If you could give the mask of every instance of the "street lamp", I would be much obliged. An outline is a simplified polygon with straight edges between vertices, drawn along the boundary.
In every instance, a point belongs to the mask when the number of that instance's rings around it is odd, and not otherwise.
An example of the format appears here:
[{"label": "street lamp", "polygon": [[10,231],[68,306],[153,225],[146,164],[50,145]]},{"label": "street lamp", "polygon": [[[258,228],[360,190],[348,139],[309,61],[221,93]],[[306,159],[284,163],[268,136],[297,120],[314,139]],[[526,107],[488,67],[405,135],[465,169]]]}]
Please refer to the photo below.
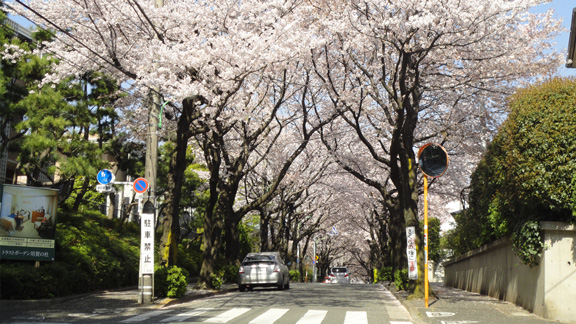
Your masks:
[{"label": "street lamp", "polygon": [[576,8],[573,9],[572,17],[570,33],[569,39],[568,52],[566,66],[568,68],[576,68]]}]

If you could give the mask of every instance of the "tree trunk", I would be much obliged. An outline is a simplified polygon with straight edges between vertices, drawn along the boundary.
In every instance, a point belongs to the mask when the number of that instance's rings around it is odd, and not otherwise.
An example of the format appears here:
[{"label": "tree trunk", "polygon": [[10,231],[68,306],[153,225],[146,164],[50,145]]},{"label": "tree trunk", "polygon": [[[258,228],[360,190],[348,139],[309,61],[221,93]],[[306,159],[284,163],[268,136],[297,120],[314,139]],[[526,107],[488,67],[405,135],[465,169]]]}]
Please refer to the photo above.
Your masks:
[{"label": "tree trunk", "polygon": [[74,203],[72,210],[73,212],[77,212],[85,194],[87,192],[90,181],[91,180],[87,177],[85,177],[82,187],[77,196]]},{"label": "tree trunk", "polygon": [[208,210],[205,214],[204,235],[203,233],[204,244],[203,259],[200,271],[197,287],[203,289],[212,288],[212,285],[210,276],[214,271],[218,254],[221,247],[222,227],[222,220],[218,218],[216,214]]},{"label": "tree trunk", "polygon": [[399,270],[407,268],[407,262],[406,249],[407,245],[405,233],[405,223],[404,216],[400,213],[396,211],[390,213],[390,219],[389,233],[391,246],[390,247],[391,260],[391,265],[393,269],[393,273]]},{"label": "tree trunk", "polygon": [[[209,198],[204,217],[204,231],[203,235],[204,245],[203,258],[198,281],[197,287],[203,289],[212,287],[210,276],[214,271],[216,260],[221,244],[223,221],[220,217],[223,214],[218,214],[215,210],[219,197],[218,186],[220,174],[219,171],[222,160],[218,150],[212,144],[215,138],[204,140],[202,146],[210,173],[209,188]],[[213,132],[212,137],[217,136]]]},{"label": "tree trunk", "polygon": [[180,232],[179,220],[181,193],[186,166],[186,153],[188,144],[191,134],[189,130],[191,121],[190,117],[194,109],[193,102],[189,98],[183,101],[182,113],[178,121],[177,128],[176,144],[175,149],[171,156],[169,170],[167,177],[167,187],[166,202],[162,224],[162,236],[160,242],[160,264],[163,266],[170,266],[175,265],[177,261],[178,247]]},{"label": "tree trunk", "polygon": [[267,211],[266,207],[262,207],[260,211],[260,248],[262,252],[268,251],[270,250],[269,241],[269,235],[268,237],[269,232],[270,218],[269,214]]},{"label": "tree trunk", "polygon": [[240,242],[239,219],[234,216],[233,212],[228,211],[226,214],[225,226],[226,254],[226,260],[228,265],[240,265],[240,253],[241,249]]}]

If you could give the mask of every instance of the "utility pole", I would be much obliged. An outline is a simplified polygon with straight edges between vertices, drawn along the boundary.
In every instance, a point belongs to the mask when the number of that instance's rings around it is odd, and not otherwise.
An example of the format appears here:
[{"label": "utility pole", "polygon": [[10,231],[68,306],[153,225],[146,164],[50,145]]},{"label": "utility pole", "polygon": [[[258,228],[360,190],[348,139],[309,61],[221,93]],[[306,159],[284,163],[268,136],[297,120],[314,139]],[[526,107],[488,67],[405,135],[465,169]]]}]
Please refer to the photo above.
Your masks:
[{"label": "utility pole", "polygon": [[[144,206],[148,207],[146,212],[152,212],[154,216],[154,224],[156,220],[156,185],[158,157],[158,130],[159,112],[161,104],[160,91],[159,85],[151,89],[152,102],[149,110],[147,132],[146,147],[145,170],[145,178],[148,182],[149,186],[148,196]],[[139,273],[140,292],[138,300],[138,303],[152,303],[153,299],[153,286],[154,288],[153,273],[143,273],[143,266],[141,261]],[[165,0],[155,0],[155,8],[163,7]]]}]

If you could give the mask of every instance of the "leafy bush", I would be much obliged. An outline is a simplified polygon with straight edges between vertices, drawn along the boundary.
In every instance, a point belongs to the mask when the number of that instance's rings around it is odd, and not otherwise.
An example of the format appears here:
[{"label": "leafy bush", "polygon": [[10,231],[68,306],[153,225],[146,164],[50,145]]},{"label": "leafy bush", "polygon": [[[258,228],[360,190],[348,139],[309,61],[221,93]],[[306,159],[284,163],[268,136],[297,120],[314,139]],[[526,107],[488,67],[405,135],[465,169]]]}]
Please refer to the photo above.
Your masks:
[{"label": "leafy bush", "polygon": [[297,270],[291,270],[289,271],[290,277],[290,281],[295,282],[299,282],[300,280],[301,273]]},{"label": "leafy bush", "polygon": [[531,239],[516,230],[528,221],[553,221],[576,222],[576,147],[576,79],[555,78],[520,90],[510,98],[510,113],[495,137],[472,175],[469,196],[469,207],[457,220],[456,230],[450,234],[448,241],[457,254],[477,248],[486,243],[498,238],[509,236],[516,232],[514,240],[533,241],[534,243],[526,244],[517,242],[516,251],[524,262],[533,264],[539,252],[533,230]]},{"label": "leafy bush", "polygon": [[541,231],[540,223],[533,221],[528,221],[521,225],[516,227],[515,231],[512,238],[514,249],[516,253],[525,265],[526,264],[531,267],[537,265],[538,265],[542,250],[544,246],[540,233]]},{"label": "leafy bush", "polygon": [[177,263],[176,265],[187,270],[191,276],[196,276],[199,274],[202,261],[202,250],[200,246],[201,244],[200,240],[196,240],[192,241],[188,239],[182,241],[178,247]]},{"label": "leafy bush", "polygon": [[233,265],[229,265],[222,267],[221,272],[223,283],[235,283],[239,280],[238,279],[239,266]]},{"label": "leafy bush", "polygon": [[219,290],[224,282],[223,277],[223,273],[221,272],[218,272],[210,274],[210,279],[212,288],[216,290]]},{"label": "leafy bush", "polygon": [[408,275],[408,270],[406,269],[402,269],[404,270],[399,270],[395,272],[394,276],[394,280],[395,286],[397,290],[404,290],[408,289],[409,282]]},{"label": "leafy bush", "polygon": [[385,267],[380,269],[379,268],[378,273],[377,282],[388,281],[392,281],[394,280],[392,272],[392,267]]},{"label": "leafy bush", "polygon": [[179,298],[185,295],[187,287],[189,274],[186,270],[176,266],[172,266],[168,267],[161,267],[155,270],[154,277],[155,295],[159,297]]}]

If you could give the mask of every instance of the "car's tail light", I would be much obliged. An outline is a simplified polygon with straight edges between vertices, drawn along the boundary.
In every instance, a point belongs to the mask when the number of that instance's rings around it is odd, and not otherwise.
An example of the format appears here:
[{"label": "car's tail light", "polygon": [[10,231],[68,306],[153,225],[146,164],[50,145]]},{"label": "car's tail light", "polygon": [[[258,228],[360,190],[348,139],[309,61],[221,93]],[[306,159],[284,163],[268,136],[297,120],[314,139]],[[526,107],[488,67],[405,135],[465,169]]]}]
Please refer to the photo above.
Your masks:
[{"label": "car's tail light", "polygon": [[348,277],[350,275],[347,274],[346,273],[344,277]]},{"label": "car's tail light", "polygon": [[242,274],[244,273],[244,268],[242,267],[239,268],[239,273]]},{"label": "car's tail light", "polygon": [[280,269],[277,265],[274,269],[274,272],[280,272]]}]

